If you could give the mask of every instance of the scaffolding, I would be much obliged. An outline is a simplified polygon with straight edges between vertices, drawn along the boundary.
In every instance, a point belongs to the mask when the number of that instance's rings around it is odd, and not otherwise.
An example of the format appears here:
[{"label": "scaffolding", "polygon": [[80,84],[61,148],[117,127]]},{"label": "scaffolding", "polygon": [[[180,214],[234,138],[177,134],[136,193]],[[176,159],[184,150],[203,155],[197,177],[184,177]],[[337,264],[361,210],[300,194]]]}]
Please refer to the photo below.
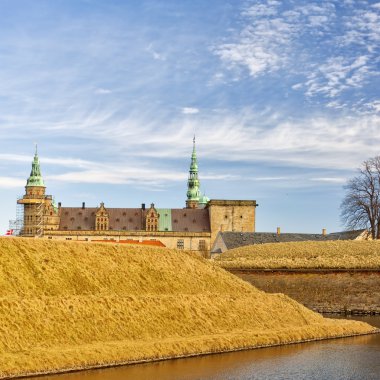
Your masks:
[{"label": "scaffolding", "polygon": [[44,232],[44,202],[42,202],[37,204],[36,222],[36,234],[38,237],[42,237]]},{"label": "scaffolding", "polygon": [[[9,230],[13,230],[13,234],[12,235],[18,236],[22,234],[22,232],[24,224],[24,205],[22,204],[18,204],[17,202],[16,207],[16,219],[10,220],[9,221]],[[18,197],[18,199],[22,199],[22,197]]]}]

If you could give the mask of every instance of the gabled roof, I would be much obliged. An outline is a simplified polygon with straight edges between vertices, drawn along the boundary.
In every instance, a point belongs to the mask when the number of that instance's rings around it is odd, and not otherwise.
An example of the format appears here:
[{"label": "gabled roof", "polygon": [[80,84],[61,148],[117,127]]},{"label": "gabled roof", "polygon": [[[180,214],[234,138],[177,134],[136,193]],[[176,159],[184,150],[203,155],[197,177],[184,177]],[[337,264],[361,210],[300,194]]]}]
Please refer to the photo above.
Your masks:
[{"label": "gabled roof", "polygon": [[171,209],[172,221],[172,230],[176,232],[210,232],[209,209]]},{"label": "gabled roof", "polygon": [[[160,215],[159,224],[159,231],[190,232],[210,232],[209,213],[209,209],[157,209]],[[97,207],[60,207],[60,223],[59,230],[67,230],[71,231],[80,230],[94,230],[96,213],[98,209]],[[146,214],[149,209],[133,208],[110,208],[106,208],[109,218],[109,229],[114,230],[139,231],[144,230],[144,225]]]}]

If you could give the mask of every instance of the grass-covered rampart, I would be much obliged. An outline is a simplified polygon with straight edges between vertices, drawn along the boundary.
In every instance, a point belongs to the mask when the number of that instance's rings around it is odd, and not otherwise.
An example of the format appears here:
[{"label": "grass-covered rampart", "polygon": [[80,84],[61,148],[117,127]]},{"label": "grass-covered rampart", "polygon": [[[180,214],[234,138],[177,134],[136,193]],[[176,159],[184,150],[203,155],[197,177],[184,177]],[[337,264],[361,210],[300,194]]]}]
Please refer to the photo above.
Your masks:
[{"label": "grass-covered rampart", "polygon": [[362,322],[325,319],[282,294],[269,295],[204,260],[187,253],[159,248],[65,242],[60,243],[43,240],[0,238],[0,378],[38,372],[50,372],[91,367],[131,361],[138,361],[237,349],[241,348],[350,334],[371,332],[373,328]]},{"label": "grass-covered rampart", "polygon": [[216,257],[215,262],[225,268],[258,269],[376,269],[380,270],[380,241],[328,241],[318,242],[309,241],[305,242],[274,243],[246,246],[227,251]]}]

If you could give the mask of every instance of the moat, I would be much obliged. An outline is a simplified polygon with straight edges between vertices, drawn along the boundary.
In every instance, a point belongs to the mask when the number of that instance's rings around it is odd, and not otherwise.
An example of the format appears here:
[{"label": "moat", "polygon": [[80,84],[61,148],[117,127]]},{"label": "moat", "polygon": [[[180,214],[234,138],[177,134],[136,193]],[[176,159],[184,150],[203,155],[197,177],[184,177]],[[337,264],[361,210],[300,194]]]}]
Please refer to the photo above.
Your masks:
[{"label": "moat", "polygon": [[[98,380],[102,379],[113,380],[135,379],[176,380],[215,380],[240,379],[244,380],[263,379],[328,379],[332,380],[345,379],[375,380],[379,378],[380,368],[380,334],[300,344],[214,355],[186,359],[182,359],[112,368],[108,369],[79,372],[54,376],[40,377],[45,380]],[[362,320],[380,328],[380,317],[352,317],[352,319]]]}]

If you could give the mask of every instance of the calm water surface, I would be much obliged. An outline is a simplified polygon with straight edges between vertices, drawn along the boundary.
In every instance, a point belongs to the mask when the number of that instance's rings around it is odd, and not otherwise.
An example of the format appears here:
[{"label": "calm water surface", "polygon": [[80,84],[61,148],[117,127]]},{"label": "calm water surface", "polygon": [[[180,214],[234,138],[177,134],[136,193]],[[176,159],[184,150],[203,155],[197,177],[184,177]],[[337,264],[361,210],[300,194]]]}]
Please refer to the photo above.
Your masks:
[{"label": "calm water surface", "polygon": [[[45,376],[40,380],[122,380],[126,379],[183,380],[193,380],[200,379],[204,380],[257,379],[292,379],[355,380],[380,380],[380,334],[365,336],[301,344],[214,355],[185,359],[179,359],[153,363],[127,366],[109,369],[88,371],[52,376]],[[380,327],[380,317],[370,317],[358,318],[376,326]]]}]

